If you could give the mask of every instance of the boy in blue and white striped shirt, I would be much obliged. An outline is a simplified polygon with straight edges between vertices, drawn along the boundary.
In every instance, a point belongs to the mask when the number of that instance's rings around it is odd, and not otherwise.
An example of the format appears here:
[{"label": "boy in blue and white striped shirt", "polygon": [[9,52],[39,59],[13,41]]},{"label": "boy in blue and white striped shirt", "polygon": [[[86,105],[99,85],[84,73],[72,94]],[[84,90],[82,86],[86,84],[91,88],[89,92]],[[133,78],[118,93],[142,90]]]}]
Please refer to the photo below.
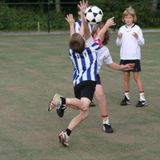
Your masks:
[{"label": "boy in blue and white striped shirt", "polygon": [[[56,107],[57,109],[57,114],[61,117],[63,117],[64,111],[67,107],[69,107],[80,110],[80,113],[72,119],[68,126],[66,130],[61,132],[59,135],[59,139],[60,143],[64,146],[68,146],[69,144],[69,137],[73,129],[78,125],[85,119],[88,117],[89,109],[89,105],[93,97],[95,89],[96,84],[97,64],[97,51],[101,46],[101,39],[108,28],[113,25],[114,22],[112,18],[107,21],[104,26],[99,33],[96,40],[94,41],[90,40],[92,39],[88,26],[88,24],[84,19],[84,12],[88,4],[83,1],[78,6],[80,9],[82,13],[82,17],[83,35],[79,34],[80,33],[75,33],[73,15],[71,14],[67,15],[66,19],[70,26],[70,36],[71,36],[69,44],[70,48],[69,54],[74,66],[73,78],[73,82],[75,97],[77,98],[64,98],[64,97],[57,94],[53,97],[51,101],[48,109],[49,111]],[[85,44],[86,41],[94,42],[88,46],[90,47],[86,47]]]},{"label": "boy in blue and white striped shirt", "polygon": [[[82,53],[75,52],[73,49],[70,49],[69,53],[70,57],[71,58],[74,65],[73,80],[73,86],[75,86],[82,82],[83,81],[96,81],[97,63],[97,51],[100,47],[95,41],[90,47],[86,47],[82,52]],[[75,33],[72,37],[76,37],[78,34]]]}]

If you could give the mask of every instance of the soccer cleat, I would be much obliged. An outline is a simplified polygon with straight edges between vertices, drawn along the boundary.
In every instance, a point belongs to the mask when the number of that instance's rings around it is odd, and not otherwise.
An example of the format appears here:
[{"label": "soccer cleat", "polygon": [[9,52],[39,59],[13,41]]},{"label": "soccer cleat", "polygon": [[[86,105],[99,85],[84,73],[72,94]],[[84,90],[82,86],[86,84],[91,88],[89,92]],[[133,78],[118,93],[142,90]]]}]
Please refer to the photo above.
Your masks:
[{"label": "soccer cleat", "polygon": [[127,98],[125,95],[124,100],[123,98],[120,104],[121,106],[125,106],[130,104],[130,100],[128,99]]},{"label": "soccer cleat", "polygon": [[62,118],[64,114],[64,110],[67,108],[62,105],[62,107],[56,109],[57,115]]},{"label": "soccer cleat", "polygon": [[66,110],[66,106],[64,106],[64,104],[62,103],[64,103],[62,99],[63,99],[65,98],[58,94],[55,94],[53,98],[51,100],[48,106],[48,111],[50,111],[54,108],[56,108],[57,114],[59,117],[63,117],[64,113],[65,108]]},{"label": "soccer cleat", "polygon": [[[61,95],[57,94],[56,93],[50,101],[48,107],[48,111],[50,111],[54,108],[55,108],[59,109],[63,104],[62,103],[62,99],[63,97]],[[64,106],[63,107],[64,109]]]},{"label": "soccer cleat", "polygon": [[58,94],[55,94],[51,100],[50,101],[48,107],[48,111],[50,111],[54,108],[59,108],[61,106],[62,102],[61,98],[59,97],[62,97]]},{"label": "soccer cleat", "polygon": [[103,124],[103,131],[107,133],[113,133],[114,132],[112,127],[110,126],[112,125],[107,124]]},{"label": "soccer cleat", "polygon": [[136,107],[142,107],[147,106],[146,101],[138,101],[138,104],[137,102]]},{"label": "soccer cleat", "polygon": [[69,145],[69,137],[65,131],[63,131],[57,136],[59,137],[59,141],[63,146],[68,147]]}]

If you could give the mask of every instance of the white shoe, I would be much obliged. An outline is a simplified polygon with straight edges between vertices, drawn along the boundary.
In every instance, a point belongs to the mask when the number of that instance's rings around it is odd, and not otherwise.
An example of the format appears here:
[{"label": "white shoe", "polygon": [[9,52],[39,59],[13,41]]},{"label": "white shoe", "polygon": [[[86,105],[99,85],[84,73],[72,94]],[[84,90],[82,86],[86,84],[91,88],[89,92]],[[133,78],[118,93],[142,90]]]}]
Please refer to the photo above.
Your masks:
[{"label": "white shoe", "polygon": [[59,141],[63,146],[68,147],[69,145],[69,137],[65,131],[63,131],[57,136],[59,137]]},{"label": "white shoe", "polygon": [[48,107],[48,111],[50,111],[54,108],[59,108],[62,104],[62,99],[59,97],[62,97],[58,94],[55,94],[50,101]]}]

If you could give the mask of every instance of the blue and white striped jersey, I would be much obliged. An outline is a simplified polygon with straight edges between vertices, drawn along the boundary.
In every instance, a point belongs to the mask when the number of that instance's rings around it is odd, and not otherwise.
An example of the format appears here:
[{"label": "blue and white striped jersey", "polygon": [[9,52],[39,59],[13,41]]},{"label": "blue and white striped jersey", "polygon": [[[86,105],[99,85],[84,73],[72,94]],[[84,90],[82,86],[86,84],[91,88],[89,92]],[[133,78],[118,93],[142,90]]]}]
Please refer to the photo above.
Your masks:
[{"label": "blue and white striped jersey", "polygon": [[77,20],[79,21],[76,21],[74,25],[75,31],[77,33],[79,33],[80,32],[81,24],[82,23],[81,20]]},{"label": "blue and white striped jersey", "polygon": [[69,54],[74,66],[73,77],[73,86],[78,85],[80,82],[89,80],[94,81],[96,81],[97,67],[97,51],[100,47],[95,41],[93,44],[88,47],[87,46],[81,54],[75,52],[71,49],[69,50]]},{"label": "blue and white striped jersey", "polygon": [[[81,24],[82,26],[82,22],[79,18],[79,20],[75,22],[74,27],[76,33],[79,33],[80,32]],[[92,31],[91,26],[88,22],[88,26],[91,33]]]}]

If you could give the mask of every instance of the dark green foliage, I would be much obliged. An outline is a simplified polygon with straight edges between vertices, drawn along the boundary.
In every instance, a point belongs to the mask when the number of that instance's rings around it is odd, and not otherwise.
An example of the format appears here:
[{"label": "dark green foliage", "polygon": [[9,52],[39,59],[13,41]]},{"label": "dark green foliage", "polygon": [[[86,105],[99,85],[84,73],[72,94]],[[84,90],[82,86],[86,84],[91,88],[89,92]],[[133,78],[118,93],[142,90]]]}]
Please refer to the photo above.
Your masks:
[{"label": "dark green foliage", "polygon": [[65,17],[65,14],[61,13],[63,12],[58,13],[54,12],[51,12],[50,16],[51,24],[51,29],[65,29],[69,26],[68,25],[64,17]]},{"label": "dark green foliage", "polygon": [[117,26],[115,27],[118,27],[122,25],[122,20],[121,22],[122,16],[122,14],[126,7],[132,6],[136,11],[136,12],[138,19],[137,23],[143,27],[151,28],[152,27],[160,27],[160,9],[158,9],[158,7],[156,12],[152,12],[151,9],[151,0],[140,0],[142,1],[136,0],[131,0],[133,1],[127,0],[116,0],[112,1],[108,0],[89,0],[90,4],[93,4],[98,6],[103,10],[104,14],[104,20],[112,16],[114,16],[116,20]]},{"label": "dark green foliage", "polygon": [[[75,18],[77,18],[77,7],[75,2],[69,2],[74,4],[71,4],[67,3],[65,5],[63,0],[61,7],[61,12],[56,14],[54,1],[49,1],[49,5],[48,5],[46,0],[42,1],[35,1],[30,4],[28,3],[32,1],[22,1],[21,2],[22,4],[8,4],[9,2],[11,3],[11,1],[7,0],[2,2],[4,3],[0,3],[0,30],[9,30],[13,31],[18,30],[37,30],[38,23],[39,21],[40,26],[40,30],[47,30],[48,28],[48,23],[50,26],[50,30],[61,29],[68,29],[68,25],[67,24],[64,17],[65,17],[67,13],[73,13]],[[118,28],[123,24],[121,18],[122,20],[122,14],[126,7],[132,6],[136,11],[138,19],[137,23],[143,28],[156,28],[160,27],[160,10],[159,5],[156,11],[153,12],[151,9],[152,0],[140,0],[142,1],[136,0],[131,1],[129,0],[113,0],[115,1],[107,0],[91,0],[88,2],[92,5],[96,5],[100,7],[103,11],[104,13],[103,21],[104,21],[108,18],[114,16],[117,24],[114,28]],[[19,2],[21,1],[13,1],[15,2]]]},{"label": "dark green foliage", "polygon": [[1,12],[0,13],[0,30],[33,30],[37,29],[37,23],[39,22],[44,25],[45,22],[47,18],[46,15],[39,11],[39,13],[35,9],[34,11],[30,9],[29,8],[24,10],[25,9],[20,8],[16,9],[17,8],[10,8],[7,6],[4,6],[0,7]]}]

